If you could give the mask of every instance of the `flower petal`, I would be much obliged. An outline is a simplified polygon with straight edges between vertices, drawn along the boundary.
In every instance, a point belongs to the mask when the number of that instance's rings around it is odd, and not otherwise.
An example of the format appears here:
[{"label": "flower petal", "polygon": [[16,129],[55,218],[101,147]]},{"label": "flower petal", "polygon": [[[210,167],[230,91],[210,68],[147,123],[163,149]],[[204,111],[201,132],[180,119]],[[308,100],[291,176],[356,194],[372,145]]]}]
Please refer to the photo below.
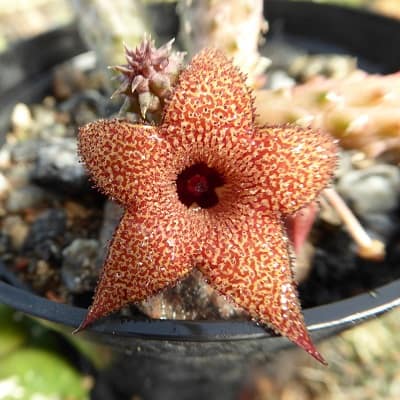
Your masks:
[{"label": "flower petal", "polygon": [[175,283],[186,275],[192,268],[193,263],[192,256],[198,247],[190,248],[191,244],[197,247],[196,231],[186,220],[184,216],[184,206],[176,208],[175,212],[167,207],[164,214],[154,215],[158,213],[157,208],[148,211],[146,216],[145,211],[134,214],[128,211],[124,215],[117,229],[111,244],[96,291],[92,305],[85,319],[78,330],[83,329],[94,321],[120,309],[126,305],[141,301],[155,294],[164,288]]},{"label": "flower petal", "polygon": [[309,128],[304,128],[293,125],[283,125],[281,126],[268,126],[263,128],[255,135],[253,148],[255,175],[255,187],[262,188],[254,204],[259,204],[259,209],[275,209],[285,214],[290,214],[294,213],[314,200],[321,190],[327,186],[333,174],[337,160],[337,149],[334,138],[322,131]]},{"label": "flower petal", "polygon": [[205,49],[193,58],[192,62],[188,66],[180,75],[178,84],[172,97],[168,102],[163,119],[163,125],[169,128],[172,135],[176,135],[176,128],[182,128],[180,134],[186,134],[190,131],[200,133],[205,133],[213,128],[218,128],[226,126],[239,128],[243,131],[252,130],[254,122],[253,100],[250,91],[245,84],[245,78],[226,56],[221,51],[214,49]]},{"label": "flower petal", "polygon": [[288,244],[278,215],[261,216],[249,208],[248,214],[235,219],[221,218],[216,217],[215,221],[211,221],[208,239],[203,252],[203,259],[199,267],[208,280],[210,284],[223,294],[229,297],[238,305],[244,308],[256,320],[271,327],[304,349],[319,361],[324,362],[322,357],[315,348],[308,334],[302,315],[291,268],[291,262],[288,250]]},{"label": "flower petal", "polygon": [[157,136],[157,129],[151,126],[135,125],[128,122],[114,119],[115,120],[100,120],[86,125],[80,129],[78,143],[80,154],[93,180],[100,190],[125,205],[132,205],[137,195],[143,195],[143,190],[153,184],[154,180],[165,172],[164,161],[168,156],[166,149],[169,143]]},{"label": "flower petal", "polygon": [[287,216],[285,223],[286,230],[289,238],[293,244],[296,255],[299,255],[304,244],[312,228],[314,222],[316,218],[318,210],[318,204],[314,201],[305,207],[301,209],[294,214]]}]

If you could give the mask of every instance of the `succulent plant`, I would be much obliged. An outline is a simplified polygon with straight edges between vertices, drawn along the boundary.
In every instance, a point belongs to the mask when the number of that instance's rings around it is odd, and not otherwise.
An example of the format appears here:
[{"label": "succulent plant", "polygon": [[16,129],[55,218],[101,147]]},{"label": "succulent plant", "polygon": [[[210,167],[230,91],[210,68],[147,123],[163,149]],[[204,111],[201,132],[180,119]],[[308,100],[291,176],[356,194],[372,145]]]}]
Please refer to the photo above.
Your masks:
[{"label": "succulent plant", "polygon": [[183,66],[183,60],[185,53],[173,51],[172,46],[174,39],[157,49],[154,41],[150,36],[146,36],[140,45],[134,49],[129,49],[125,44],[125,53],[127,64],[109,67],[120,74],[116,77],[120,82],[120,86],[114,93],[112,97],[122,95],[125,99],[125,103],[123,107],[123,112],[131,112],[140,113],[141,118],[146,119],[147,113],[160,114],[164,106],[166,99],[171,95],[172,89]]},{"label": "succulent plant", "polygon": [[[304,323],[293,277],[291,253],[284,220],[314,200],[320,191],[328,184],[336,164],[336,147],[332,138],[321,131],[293,126],[260,126],[255,123],[254,104],[251,90],[246,86],[244,76],[220,50],[206,49],[199,53],[181,74],[164,106],[160,125],[135,124],[125,120],[101,120],[82,127],[79,134],[79,151],[93,181],[107,195],[121,203],[125,211],[111,243],[91,308],[78,330],[128,304],[142,301],[177,283],[197,268],[213,288],[247,311],[254,320],[275,330],[303,348],[320,362],[325,362],[312,342]],[[145,54],[149,45],[147,41],[138,54]]]},{"label": "succulent plant", "polygon": [[181,0],[178,3],[178,12],[181,18],[180,38],[191,56],[206,47],[214,47],[222,50],[233,59],[234,64],[239,67],[241,71],[247,75],[247,84],[253,87],[260,87],[265,81],[264,72],[271,62],[268,58],[261,56],[258,49],[262,33],[267,31],[268,25],[263,16],[263,0],[217,0],[203,1]]}]

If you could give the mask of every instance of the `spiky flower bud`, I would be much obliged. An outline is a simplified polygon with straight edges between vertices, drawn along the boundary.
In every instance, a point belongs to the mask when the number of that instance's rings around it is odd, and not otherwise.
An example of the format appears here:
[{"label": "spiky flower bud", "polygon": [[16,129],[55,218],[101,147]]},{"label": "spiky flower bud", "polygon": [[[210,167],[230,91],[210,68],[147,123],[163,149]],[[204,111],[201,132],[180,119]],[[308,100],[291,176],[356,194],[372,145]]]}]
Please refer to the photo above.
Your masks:
[{"label": "spiky flower bud", "polygon": [[109,67],[119,73],[118,78],[120,82],[119,88],[113,93],[112,97],[119,95],[125,96],[125,102],[122,110],[139,114],[143,119],[147,119],[147,113],[157,114],[161,114],[164,105],[165,99],[169,97],[173,87],[177,80],[179,73],[183,68],[183,60],[185,53],[181,52],[172,51],[172,46],[174,39],[157,49],[154,42],[150,36],[145,36],[140,45],[135,49],[130,49],[125,45],[125,55],[127,64]]}]

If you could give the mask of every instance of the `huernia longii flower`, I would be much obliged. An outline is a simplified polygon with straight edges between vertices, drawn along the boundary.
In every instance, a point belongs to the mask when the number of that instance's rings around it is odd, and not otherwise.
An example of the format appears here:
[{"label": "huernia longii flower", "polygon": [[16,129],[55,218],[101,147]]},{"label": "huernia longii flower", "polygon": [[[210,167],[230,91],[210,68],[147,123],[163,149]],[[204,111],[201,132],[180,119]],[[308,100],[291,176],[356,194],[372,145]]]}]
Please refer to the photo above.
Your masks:
[{"label": "huernia longii flower", "polygon": [[160,126],[140,125],[121,120],[101,120],[84,126],[79,133],[79,150],[93,180],[104,193],[120,202],[126,209],[113,238],[92,305],[80,329],[129,303],[140,302],[182,279],[194,268],[198,268],[210,285],[245,309],[253,319],[272,328],[302,347],[318,360],[323,361],[308,335],[301,312],[291,266],[291,252],[283,220],[314,200],[330,179],[336,162],[336,148],[332,139],[323,132],[289,125],[260,127],[255,124],[252,94],[245,84],[245,78],[219,50],[207,49],[197,55],[183,72],[166,106]]}]

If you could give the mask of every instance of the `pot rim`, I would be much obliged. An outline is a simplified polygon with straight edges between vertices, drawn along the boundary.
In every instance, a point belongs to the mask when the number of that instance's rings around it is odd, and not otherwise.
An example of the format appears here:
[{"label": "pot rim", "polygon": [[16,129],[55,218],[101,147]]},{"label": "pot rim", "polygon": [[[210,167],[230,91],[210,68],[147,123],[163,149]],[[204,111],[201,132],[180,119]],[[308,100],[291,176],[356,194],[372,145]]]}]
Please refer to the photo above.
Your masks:
[{"label": "pot rim", "polygon": [[[143,338],[155,340],[198,341],[209,341],[255,339],[274,336],[262,327],[251,321],[233,320],[155,320],[144,317],[137,320],[124,320],[121,316],[111,315],[86,328],[89,332],[131,337]],[[334,328],[343,329],[367,319],[378,315],[400,305],[400,279],[374,290],[346,299],[324,305],[303,310],[305,321],[311,334]],[[76,328],[83,321],[88,309],[55,302],[0,281],[0,302],[33,316]]]}]

